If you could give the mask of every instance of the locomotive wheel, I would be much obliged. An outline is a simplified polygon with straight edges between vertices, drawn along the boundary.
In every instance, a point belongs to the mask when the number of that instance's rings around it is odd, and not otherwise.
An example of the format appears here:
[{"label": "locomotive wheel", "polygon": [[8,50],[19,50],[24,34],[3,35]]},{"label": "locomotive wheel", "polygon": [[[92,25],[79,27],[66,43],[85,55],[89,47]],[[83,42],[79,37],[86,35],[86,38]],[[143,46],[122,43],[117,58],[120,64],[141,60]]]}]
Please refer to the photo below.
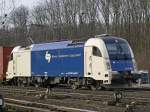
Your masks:
[{"label": "locomotive wheel", "polygon": [[102,86],[100,86],[99,89],[102,90],[106,90],[106,88]]},{"label": "locomotive wheel", "polygon": [[78,84],[77,86],[74,82],[71,86],[72,89],[75,90],[78,88]]},{"label": "locomotive wheel", "polygon": [[39,88],[39,84],[34,84],[35,88]]},{"label": "locomotive wheel", "polygon": [[26,87],[25,86],[20,80],[18,83],[18,86],[22,87]]},{"label": "locomotive wheel", "polygon": [[93,91],[96,91],[97,89],[97,87],[93,85],[90,85],[90,89]]}]

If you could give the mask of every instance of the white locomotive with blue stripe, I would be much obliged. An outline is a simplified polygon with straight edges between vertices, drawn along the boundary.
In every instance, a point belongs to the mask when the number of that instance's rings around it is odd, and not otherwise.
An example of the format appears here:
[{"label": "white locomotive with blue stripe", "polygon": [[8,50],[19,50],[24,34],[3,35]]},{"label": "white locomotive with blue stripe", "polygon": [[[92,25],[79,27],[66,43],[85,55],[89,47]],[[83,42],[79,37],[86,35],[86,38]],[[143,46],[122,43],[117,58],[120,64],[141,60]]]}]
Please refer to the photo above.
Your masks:
[{"label": "white locomotive with blue stripe", "polygon": [[80,41],[61,41],[48,43],[38,44],[34,44],[30,46],[26,47],[15,47],[11,54],[11,58],[8,65],[7,76],[6,75],[7,80],[11,80],[13,83],[26,84],[38,84],[42,85],[55,84],[67,84],[75,88],[82,86],[87,86],[98,87],[105,84],[122,83],[135,82],[134,75],[137,72],[135,59],[131,48],[126,40],[117,37],[106,35],[98,35],[94,37],[96,38],[91,38],[84,42]]}]

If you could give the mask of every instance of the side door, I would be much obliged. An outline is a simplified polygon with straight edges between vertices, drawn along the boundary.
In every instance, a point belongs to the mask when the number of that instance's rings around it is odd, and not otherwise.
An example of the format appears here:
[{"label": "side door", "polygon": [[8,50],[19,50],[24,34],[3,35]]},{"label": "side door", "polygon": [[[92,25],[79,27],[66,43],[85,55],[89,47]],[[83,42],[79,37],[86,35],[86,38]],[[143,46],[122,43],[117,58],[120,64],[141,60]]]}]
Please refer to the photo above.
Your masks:
[{"label": "side door", "polygon": [[104,77],[103,76],[104,73],[103,72],[105,71],[104,58],[103,60],[101,52],[99,48],[95,46],[93,46],[92,49],[92,66],[93,78],[97,80],[103,80]]},{"label": "side door", "polygon": [[86,46],[84,49],[84,64],[85,66],[84,67],[85,77],[92,77],[93,73],[92,70],[92,46]]},{"label": "side door", "polygon": [[13,62],[13,68],[14,76],[17,76],[18,74],[18,63],[19,57],[19,53],[15,52],[17,53],[14,53]]}]

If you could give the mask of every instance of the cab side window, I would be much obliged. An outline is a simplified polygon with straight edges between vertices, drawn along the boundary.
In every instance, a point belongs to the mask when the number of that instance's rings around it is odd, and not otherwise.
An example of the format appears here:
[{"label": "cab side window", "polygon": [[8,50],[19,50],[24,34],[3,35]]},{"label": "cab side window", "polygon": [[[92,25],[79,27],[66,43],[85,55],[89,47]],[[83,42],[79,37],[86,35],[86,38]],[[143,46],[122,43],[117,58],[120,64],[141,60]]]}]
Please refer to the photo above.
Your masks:
[{"label": "cab side window", "polygon": [[99,49],[100,48],[98,48],[94,46],[92,50],[93,52],[93,56],[95,56],[102,57],[101,53]]}]

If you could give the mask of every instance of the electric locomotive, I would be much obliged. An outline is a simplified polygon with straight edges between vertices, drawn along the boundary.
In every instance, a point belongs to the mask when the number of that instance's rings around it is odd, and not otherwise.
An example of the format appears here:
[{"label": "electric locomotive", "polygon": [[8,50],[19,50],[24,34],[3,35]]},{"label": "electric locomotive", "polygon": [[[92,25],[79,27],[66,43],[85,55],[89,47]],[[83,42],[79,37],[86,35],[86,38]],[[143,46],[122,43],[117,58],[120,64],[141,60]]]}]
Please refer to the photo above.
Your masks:
[{"label": "electric locomotive", "polygon": [[88,40],[84,41],[74,41],[72,40],[52,42],[50,43],[35,44],[25,47],[18,46],[14,48],[11,54],[11,57],[9,61],[7,73],[7,80],[12,82],[16,84],[24,84],[22,85],[31,84],[39,85],[60,84],[66,84],[70,86],[74,89],[84,86],[88,87],[93,88],[101,87],[102,85],[123,84],[127,84],[136,83],[137,77],[136,79],[134,74],[137,72],[136,62],[132,50],[130,46],[126,40],[118,37],[107,35],[98,35],[93,38],[89,38]]}]

